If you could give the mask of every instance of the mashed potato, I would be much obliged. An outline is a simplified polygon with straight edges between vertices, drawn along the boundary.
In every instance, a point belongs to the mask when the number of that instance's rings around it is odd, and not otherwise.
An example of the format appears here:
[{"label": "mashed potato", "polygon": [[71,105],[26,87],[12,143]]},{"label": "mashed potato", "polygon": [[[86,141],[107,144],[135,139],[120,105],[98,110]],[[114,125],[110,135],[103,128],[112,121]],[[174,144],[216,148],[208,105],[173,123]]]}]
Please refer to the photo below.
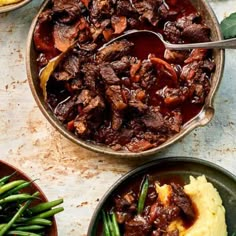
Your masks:
[{"label": "mashed potato", "polygon": [[227,229],[225,219],[225,210],[222,204],[222,201],[219,194],[212,184],[208,182],[204,176],[200,176],[196,178],[191,176],[189,184],[184,186],[184,190],[186,194],[190,197],[192,201],[195,205],[198,211],[198,217],[192,226],[187,229],[184,228],[181,221],[175,221],[169,226],[169,230],[176,228],[178,228],[181,236],[227,236]]}]

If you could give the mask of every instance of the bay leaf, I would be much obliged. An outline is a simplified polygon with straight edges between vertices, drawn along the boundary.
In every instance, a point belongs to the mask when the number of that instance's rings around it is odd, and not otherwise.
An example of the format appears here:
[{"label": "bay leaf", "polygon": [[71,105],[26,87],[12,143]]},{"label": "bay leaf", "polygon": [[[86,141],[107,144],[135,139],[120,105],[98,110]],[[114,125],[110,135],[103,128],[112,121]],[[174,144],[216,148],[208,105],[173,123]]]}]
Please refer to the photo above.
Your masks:
[{"label": "bay leaf", "polygon": [[236,37],[236,12],[234,13],[233,13],[227,17],[222,21],[220,25],[222,33],[223,33],[224,38],[227,38],[225,39]]},{"label": "bay leaf", "polygon": [[51,75],[52,74],[59,63],[64,57],[65,56],[65,52],[62,53],[56,57],[50,60],[48,64],[40,71],[39,80],[40,78],[40,87],[41,87],[43,94],[45,102],[47,98],[47,83]]}]

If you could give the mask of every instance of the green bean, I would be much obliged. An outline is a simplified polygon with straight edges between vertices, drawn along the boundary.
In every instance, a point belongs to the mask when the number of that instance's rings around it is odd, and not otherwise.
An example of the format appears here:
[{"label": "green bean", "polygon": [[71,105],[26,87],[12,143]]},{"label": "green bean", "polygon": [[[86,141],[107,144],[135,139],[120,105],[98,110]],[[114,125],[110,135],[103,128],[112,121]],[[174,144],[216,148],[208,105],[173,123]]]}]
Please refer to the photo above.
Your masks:
[{"label": "green bean", "polygon": [[0,186],[3,186],[12,176],[16,174],[16,171],[10,175],[2,177],[0,180]]},{"label": "green bean", "polygon": [[148,192],[148,188],[149,184],[148,177],[146,176],[143,182],[140,193],[138,201],[138,206],[137,210],[138,214],[141,214],[144,208],[144,206],[146,198]]},{"label": "green bean", "polygon": [[111,235],[111,236],[115,236],[114,228],[113,225],[111,217],[110,219],[110,214],[107,214],[107,220],[109,228]]},{"label": "green bean", "polygon": [[[32,201],[32,199],[28,200],[24,205],[22,205],[12,218],[0,231],[0,236],[3,236],[11,227],[16,221],[23,213],[25,211]],[[39,196],[39,192],[37,192],[32,195],[34,197],[35,197]]]},{"label": "green bean", "polygon": [[115,213],[113,212],[111,216],[112,221],[113,225],[114,233],[115,236],[120,236],[120,232],[116,217]]},{"label": "green bean", "polygon": [[42,203],[35,206],[29,209],[30,210],[32,214],[40,213],[51,209],[51,208],[56,206],[62,203],[63,203],[63,199],[59,199],[57,200],[56,200],[49,202]]},{"label": "green bean", "polygon": [[17,180],[10,182],[0,187],[0,195],[10,190],[11,189],[15,188],[17,186],[26,182],[25,180]]},{"label": "green bean", "polygon": [[23,183],[8,191],[1,195],[1,198],[3,198],[10,195],[17,193],[20,189],[21,191],[22,189],[27,187],[31,185],[32,182],[27,182]]},{"label": "green bean", "polygon": [[1,199],[0,200],[0,204],[2,204],[12,202],[20,201],[24,201],[34,198],[36,198],[29,194],[21,193],[23,194],[19,194],[11,195],[5,198]]},{"label": "green bean", "polygon": [[52,224],[53,223],[49,220],[41,218],[37,218],[31,219],[31,218],[27,220],[24,222],[24,225],[34,225],[34,224],[47,226],[51,226]]},{"label": "green bean", "polygon": [[65,209],[62,207],[58,207],[56,208],[55,208],[45,212],[43,212],[33,217],[34,218],[48,218],[58,213],[63,211]]},{"label": "green bean", "polygon": [[0,224],[0,231],[5,225],[7,224]]},{"label": "green bean", "polygon": [[7,235],[11,235],[24,236],[41,236],[41,234],[34,233],[22,231],[17,230],[14,230],[7,232]]},{"label": "green bean", "polygon": [[30,231],[41,230],[45,228],[46,227],[39,225],[29,225],[25,226],[18,226],[14,229],[16,230],[25,231],[29,231],[32,232]]},{"label": "green bean", "polygon": [[111,236],[109,229],[109,226],[107,220],[106,214],[103,210],[102,212],[103,224],[104,225],[103,229],[104,227],[104,232],[105,236]]}]

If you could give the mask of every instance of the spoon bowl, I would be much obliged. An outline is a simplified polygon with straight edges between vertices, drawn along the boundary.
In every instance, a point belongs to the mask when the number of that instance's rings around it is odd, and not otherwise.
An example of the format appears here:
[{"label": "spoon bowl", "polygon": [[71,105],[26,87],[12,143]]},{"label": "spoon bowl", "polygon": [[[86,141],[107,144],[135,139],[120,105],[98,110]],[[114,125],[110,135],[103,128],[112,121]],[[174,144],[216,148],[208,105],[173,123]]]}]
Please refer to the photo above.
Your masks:
[{"label": "spoon bowl", "polygon": [[102,46],[99,50],[103,49],[103,48],[112,43],[116,41],[131,35],[138,34],[152,34],[159,38],[160,40],[163,44],[166,49],[175,50],[184,50],[200,48],[215,49],[213,48],[224,49],[228,48],[235,49],[236,49],[236,38],[231,39],[214,41],[208,42],[197,43],[179,44],[173,44],[168,42],[164,40],[163,36],[159,33],[154,31],[148,30],[130,30],[125,32],[121,35],[115,38],[114,38],[107,43]]}]

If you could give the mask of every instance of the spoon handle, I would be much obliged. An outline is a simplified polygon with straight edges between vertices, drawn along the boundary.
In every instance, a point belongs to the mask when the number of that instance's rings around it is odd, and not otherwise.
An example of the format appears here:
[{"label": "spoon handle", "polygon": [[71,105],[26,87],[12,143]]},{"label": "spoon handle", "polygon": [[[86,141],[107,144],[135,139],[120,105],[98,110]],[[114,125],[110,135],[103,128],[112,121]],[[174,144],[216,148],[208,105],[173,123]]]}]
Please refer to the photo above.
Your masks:
[{"label": "spoon handle", "polygon": [[224,40],[209,42],[199,43],[181,44],[172,44],[166,43],[165,45],[167,49],[180,50],[192,49],[199,48],[204,48],[211,49],[216,48],[221,49],[225,48],[232,49],[236,49],[236,38],[231,39]]}]

